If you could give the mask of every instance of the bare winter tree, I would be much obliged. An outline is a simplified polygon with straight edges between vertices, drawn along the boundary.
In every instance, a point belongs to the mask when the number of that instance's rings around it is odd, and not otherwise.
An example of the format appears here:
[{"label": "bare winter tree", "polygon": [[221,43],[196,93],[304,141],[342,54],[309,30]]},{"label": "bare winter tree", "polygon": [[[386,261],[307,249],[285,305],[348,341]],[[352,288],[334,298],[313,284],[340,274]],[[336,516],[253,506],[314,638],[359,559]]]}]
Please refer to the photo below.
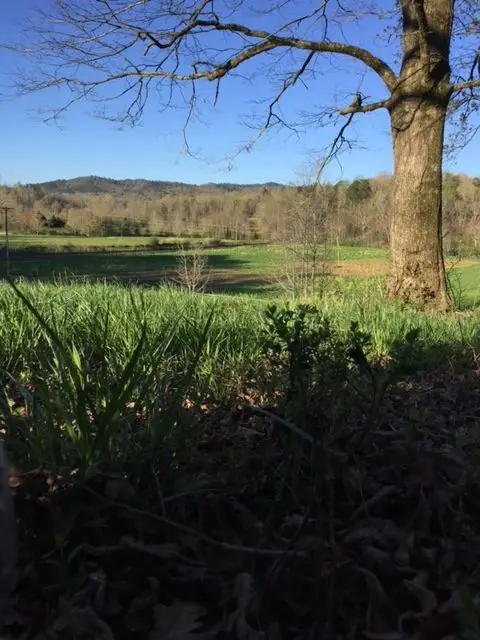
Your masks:
[{"label": "bare winter tree", "polygon": [[324,293],[329,273],[328,265],[329,251],[328,240],[330,204],[328,194],[319,183],[310,186],[299,188],[298,198],[290,208],[284,236],[285,261],[275,279],[285,291],[295,298],[310,298]]},{"label": "bare winter tree", "polygon": [[208,256],[198,247],[188,249],[183,242],[177,245],[178,253],[176,276],[174,280],[181,288],[191,294],[203,292],[208,283],[210,275],[208,271]]},{"label": "bare winter tree", "polygon": [[[336,110],[345,120],[331,150],[334,154],[346,141],[346,131],[354,116],[385,108],[390,116],[394,157],[395,182],[391,234],[393,260],[389,286],[389,295],[440,308],[449,308],[442,248],[442,165],[447,117],[459,123],[453,145],[466,143],[475,130],[467,118],[477,109],[480,90],[478,39],[480,28],[478,0],[368,0],[146,0],[44,0],[51,6],[33,15],[22,50],[37,61],[20,88],[27,92],[65,86],[70,98],[57,109],[57,115],[77,101],[85,99],[102,102],[107,107],[117,99],[129,105],[119,117],[136,123],[148,101],[160,92],[163,106],[176,105],[182,96],[188,107],[187,121],[199,100],[198,83],[204,80],[214,83],[216,98],[224,77],[252,73],[260,88],[273,79],[273,93],[267,103],[262,132],[276,126],[294,126],[283,118],[280,107],[283,96],[297,85],[307,83],[314,87],[323,64],[329,65],[336,58],[355,60],[380,79],[384,89],[375,101],[358,94],[348,107]],[[383,20],[385,39],[380,57],[373,45],[368,49],[351,43],[357,33],[359,43],[377,20]],[[306,120],[317,126],[333,111],[326,110]],[[259,72],[261,62],[267,65],[261,78]]]}]

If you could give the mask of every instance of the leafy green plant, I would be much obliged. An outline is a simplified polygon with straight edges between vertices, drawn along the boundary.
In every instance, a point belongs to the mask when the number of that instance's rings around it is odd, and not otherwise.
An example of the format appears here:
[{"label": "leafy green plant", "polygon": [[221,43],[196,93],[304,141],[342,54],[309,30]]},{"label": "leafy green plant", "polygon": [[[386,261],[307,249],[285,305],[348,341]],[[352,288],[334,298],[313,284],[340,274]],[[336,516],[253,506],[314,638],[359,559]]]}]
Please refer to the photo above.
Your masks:
[{"label": "leafy green plant", "polygon": [[268,308],[265,315],[266,324],[263,335],[263,350],[268,370],[273,372],[272,378],[280,391],[282,409],[287,418],[303,429],[312,429],[312,425],[330,425],[346,420],[351,410],[357,408],[366,416],[368,425],[374,425],[379,414],[381,405],[389,386],[414,371],[419,358],[420,345],[418,328],[410,329],[391,342],[387,352],[381,361],[375,360],[371,334],[360,329],[358,322],[352,322],[347,332],[332,328],[331,323],[316,306],[300,305],[294,308],[288,305],[282,308],[274,306]]},{"label": "leafy green plant", "polygon": [[284,391],[283,410],[302,428],[309,428],[311,422],[328,415],[330,420],[336,408],[336,401],[332,404],[331,400],[344,385],[346,370],[345,347],[339,334],[333,330],[329,321],[316,306],[308,305],[301,305],[294,307],[288,305],[284,307],[270,306],[265,313],[265,327],[262,339],[263,343],[263,351],[268,368],[276,372],[277,382]]},{"label": "leafy green plant", "polygon": [[452,299],[456,309],[463,309],[465,302],[465,290],[458,266],[461,262],[461,258],[457,258],[446,270],[447,286],[449,295]]}]

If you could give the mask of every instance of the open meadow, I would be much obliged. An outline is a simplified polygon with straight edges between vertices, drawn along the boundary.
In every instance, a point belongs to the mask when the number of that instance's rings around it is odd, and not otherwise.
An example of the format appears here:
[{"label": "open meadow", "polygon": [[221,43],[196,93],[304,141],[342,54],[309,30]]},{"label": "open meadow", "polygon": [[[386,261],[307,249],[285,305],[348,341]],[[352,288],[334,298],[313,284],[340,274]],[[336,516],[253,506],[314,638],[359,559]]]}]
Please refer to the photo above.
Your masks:
[{"label": "open meadow", "polygon": [[[17,234],[9,235],[9,243],[11,248],[17,251],[44,252],[49,253],[62,252],[87,252],[152,250],[159,247],[173,248],[177,245],[186,243],[202,246],[215,242],[219,245],[228,244],[237,244],[233,241],[216,240],[207,238],[174,237],[170,236],[162,237],[140,236],[73,236],[65,234],[58,234],[54,235],[48,234]],[[5,243],[5,233],[0,231],[0,245]]]},{"label": "open meadow", "polygon": [[[234,243],[223,241],[226,246],[212,247],[223,243],[206,239],[127,237],[14,236],[10,240],[10,276],[33,280],[50,281],[83,279],[115,281],[124,283],[156,286],[177,281],[179,246],[183,246],[187,254],[199,251],[205,258],[205,279],[207,291],[247,294],[275,295],[284,293],[281,282],[285,271],[294,258],[280,245]],[[331,291],[351,282],[371,278],[383,279],[389,271],[389,251],[384,248],[353,246],[329,246],[320,250],[320,259],[325,266],[325,284]],[[480,302],[480,260],[447,257],[447,268],[454,298],[458,308],[470,308]],[[5,274],[5,249],[0,251],[0,274]]]}]

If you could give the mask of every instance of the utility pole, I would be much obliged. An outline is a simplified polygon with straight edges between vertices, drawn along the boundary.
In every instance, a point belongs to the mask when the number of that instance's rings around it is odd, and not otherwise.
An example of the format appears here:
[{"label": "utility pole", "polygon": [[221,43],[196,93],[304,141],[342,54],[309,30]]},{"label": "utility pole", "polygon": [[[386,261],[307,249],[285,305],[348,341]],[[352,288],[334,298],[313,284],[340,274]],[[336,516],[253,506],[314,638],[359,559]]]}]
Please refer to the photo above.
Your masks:
[{"label": "utility pole", "polygon": [[13,207],[3,205],[2,208],[4,213],[5,235],[5,256],[6,272],[6,276],[9,277],[10,275],[10,263],[9,240],[8,217],[8,212],[13,210]]}]

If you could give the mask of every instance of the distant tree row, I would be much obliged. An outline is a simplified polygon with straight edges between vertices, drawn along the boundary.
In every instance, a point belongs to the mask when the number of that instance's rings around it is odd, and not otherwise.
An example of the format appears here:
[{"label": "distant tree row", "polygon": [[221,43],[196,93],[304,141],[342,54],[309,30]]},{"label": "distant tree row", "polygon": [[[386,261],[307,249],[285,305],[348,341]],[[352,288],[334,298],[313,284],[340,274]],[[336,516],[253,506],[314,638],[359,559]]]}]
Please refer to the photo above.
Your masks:
[{"label": "distant tree row", "polygon": [[[84,235],[124,236],[141,235],[164,236],[194,236],[248,241],[257,240],[276,242],[288,241],[291,227],[292,212],[298,210],[307,193],[316,188],[316,203],[321,207],[329,242],[379,245],[388,243],[391,217],[392,178],[386,174],[369,180],[359,179],[312,187],[259,188],[246,191],[185,193],[142,196],[135,194],[118,196],[109,194],[98,195],[47,193],[38,187],[4,187],[0,190],[15,207],[11,217],[11,230],[37,234],[57,232]],[[480,254],[480,179],[447,173],[444,177],[444,235],[447,252],[463,254]]]}]

